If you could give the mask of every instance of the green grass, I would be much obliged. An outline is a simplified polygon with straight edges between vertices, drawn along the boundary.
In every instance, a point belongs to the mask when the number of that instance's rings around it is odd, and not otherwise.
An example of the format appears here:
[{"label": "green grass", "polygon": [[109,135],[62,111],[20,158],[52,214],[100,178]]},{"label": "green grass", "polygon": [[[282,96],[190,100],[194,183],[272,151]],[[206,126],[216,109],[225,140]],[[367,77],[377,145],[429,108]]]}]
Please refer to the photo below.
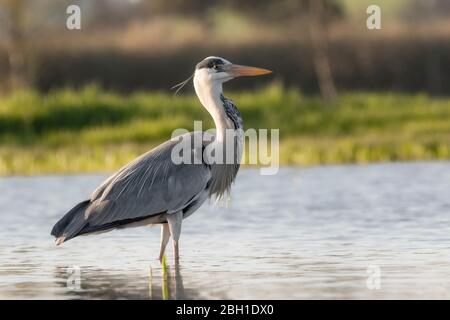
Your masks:
[{"label": "green grass", "polygon": [[[149,93],[141,92],[128,95],[122,95],[103,91],[94,85],[78,91],[68,89],[42,94],[32,91],[17,92],[0,98],[0,175],[51,173],[66,173],[112,171],[161,142],[170,138],[172,131],[177,128],[193,130],[193,120],[204,120],[204,130],[213,125],[209,115],[200,105],[196,97],[192,95],[174,97],[169,94],[155,92]],[[331,106],[324,105],[319,98],[303,96],[296,90],[287,89],[276,84],[258,91],[226,94],[236,102],[243,116],[245,128],[280,128],[280,163],[286,165],[305,165],[339,163],[361,163],[382,161],[450,159],[450,99],[431,98],[425,95],[406,95],[382,93],[360,93],[342,94],[338,102]]]}]

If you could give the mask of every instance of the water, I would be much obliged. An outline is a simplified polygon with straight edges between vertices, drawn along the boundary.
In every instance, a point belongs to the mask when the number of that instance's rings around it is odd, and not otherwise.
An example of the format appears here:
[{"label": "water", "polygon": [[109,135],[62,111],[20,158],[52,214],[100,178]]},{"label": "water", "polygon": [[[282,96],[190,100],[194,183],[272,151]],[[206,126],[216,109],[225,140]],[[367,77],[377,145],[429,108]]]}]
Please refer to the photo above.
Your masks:
[{"label": "water", "polygon": [[85,199],[106,176],[100,175],[25,177],[0,178],[0,298],[54,298],[58,299],[91,298],[159,299],[164,298],[296,299],[301,298],[377,298],[450,298],[450,162],[407,163],[358,166],[333,166],[306,168],[283,168],[276,176],[260,176],[258,170],[241,170],[228,208],[206,204],[184,222],[181,240],[181,266],[175,269],[168,255],[168,269],[165,273],[157,260],[159,241],[159,228],[141,228],[116,231],[100,235],[76,238],[57,248],[49,234],[55,221],[77,201]]}]

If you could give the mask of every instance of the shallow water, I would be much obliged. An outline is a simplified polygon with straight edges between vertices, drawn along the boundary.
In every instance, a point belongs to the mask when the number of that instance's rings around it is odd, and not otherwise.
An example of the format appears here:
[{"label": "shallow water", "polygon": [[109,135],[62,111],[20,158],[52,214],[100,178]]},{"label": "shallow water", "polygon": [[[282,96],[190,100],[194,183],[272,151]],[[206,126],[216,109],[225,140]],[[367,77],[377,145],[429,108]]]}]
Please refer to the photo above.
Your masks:
[{"label": "shallow water", "polygon": [[99,235],[76,238],[57,248],[49,234],[54,222],[77,202],[86,198],[106,176],[95,175],[0,178],[0,298],[53,298],[62,299],[85,298],[125,298],[150,299],[173,298],[287,299],[308,298],[450,298],[450,162],[406,163],[357,166],[331,166],[307,168],[283,168],[276,176],[260,176],[258,170],[241,170],[228,207],[206,204],[184,222],[181,240],[181,265],[177,270],[172,266],[170,253],[168,257],[169,268],[165,274],[156,258],[159,248],[159,227],[145,227],[116,231]]}]

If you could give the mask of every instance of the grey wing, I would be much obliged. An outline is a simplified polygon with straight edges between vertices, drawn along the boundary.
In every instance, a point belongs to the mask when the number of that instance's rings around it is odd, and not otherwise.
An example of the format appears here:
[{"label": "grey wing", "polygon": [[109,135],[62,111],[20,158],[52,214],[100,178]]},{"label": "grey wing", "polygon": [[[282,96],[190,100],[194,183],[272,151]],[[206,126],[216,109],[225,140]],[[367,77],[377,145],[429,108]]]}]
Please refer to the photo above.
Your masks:
[{"label": "grey wing", "polygon": [[209,167],[203,164],[174,164],[171,157],[172,150],[178,141],[170,140],[134,160],[104,182],[92,195],[89,205],[84,214],[90,229],[113,224],[119,221],[129,221],[160,214],[175,212],[185,208],[195,201],[197,196],[205,191],[211,176]]}]

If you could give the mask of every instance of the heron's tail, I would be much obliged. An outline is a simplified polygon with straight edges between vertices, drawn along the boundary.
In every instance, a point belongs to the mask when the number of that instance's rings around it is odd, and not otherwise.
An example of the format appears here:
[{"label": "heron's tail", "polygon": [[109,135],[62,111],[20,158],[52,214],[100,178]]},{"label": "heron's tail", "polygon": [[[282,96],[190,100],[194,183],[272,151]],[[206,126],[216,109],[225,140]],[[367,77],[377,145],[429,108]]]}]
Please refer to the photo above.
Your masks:
[{"label": "heron's tail", "polygon": [[51,235],[56,237],[56,244],[58,245],[63,243],[78,235],[79,231],[85,226],[86,222],[84,218],[84,213],[86,209],[90,204],[90,200],[86,200],[78,204],[63,216],[54,226],[51,232]]}]

